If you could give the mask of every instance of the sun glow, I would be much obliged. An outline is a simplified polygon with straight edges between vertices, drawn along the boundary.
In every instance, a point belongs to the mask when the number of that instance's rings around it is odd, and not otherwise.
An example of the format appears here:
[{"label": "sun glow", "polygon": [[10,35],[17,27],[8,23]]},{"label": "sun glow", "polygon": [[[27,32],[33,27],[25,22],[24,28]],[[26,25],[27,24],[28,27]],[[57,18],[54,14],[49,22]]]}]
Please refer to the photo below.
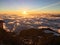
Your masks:
[{"label": "sun glow", "polygon": [[22,14],[27,15],[28,14],[27,11],[23,11]]},{"label": "sun glow", "polygon": [[22,11],[22,16],[25,17],[29,17],[28,11],[24,11],[26,10]]}]

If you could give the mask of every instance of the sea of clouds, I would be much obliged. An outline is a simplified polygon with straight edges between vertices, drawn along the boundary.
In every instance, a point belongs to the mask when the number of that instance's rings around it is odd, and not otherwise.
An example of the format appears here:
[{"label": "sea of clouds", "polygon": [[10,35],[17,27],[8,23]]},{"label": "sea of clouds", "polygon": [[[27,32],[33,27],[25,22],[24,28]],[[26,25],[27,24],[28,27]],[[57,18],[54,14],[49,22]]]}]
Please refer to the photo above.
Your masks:
[{"label": "sea of clouds", "polygon": [[0,14],[0,18],[4,20],[4,29],[5,29],[12,32],[15,31],[16,32],[20,32],[22,30],[32,28],[38,29],[43,28],[47,28],[48,27],[55,30],[56,32],[57,30],[60,34],[60,15],[55,14],[57,15],[50,14],[46,14],[38,15],[39,16],[34,15],[27,17],[20,16],[16,15],[12,15],[4,14]]}]

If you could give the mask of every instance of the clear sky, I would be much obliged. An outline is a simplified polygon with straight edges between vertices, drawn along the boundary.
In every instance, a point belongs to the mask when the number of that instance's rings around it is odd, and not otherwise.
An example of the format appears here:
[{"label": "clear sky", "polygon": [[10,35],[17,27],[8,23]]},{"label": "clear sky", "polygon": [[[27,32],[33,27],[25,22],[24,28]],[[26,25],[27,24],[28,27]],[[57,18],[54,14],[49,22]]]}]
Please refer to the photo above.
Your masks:
[{"label": "clear sky", "polygon": [[60,13],[60,0],[0,0],[0,12],[10,12],[14,11],[12,12],[17,11],[25,10],[32,11],[36,11],[40,12],[38,11],[45,12],[53,12]]}]

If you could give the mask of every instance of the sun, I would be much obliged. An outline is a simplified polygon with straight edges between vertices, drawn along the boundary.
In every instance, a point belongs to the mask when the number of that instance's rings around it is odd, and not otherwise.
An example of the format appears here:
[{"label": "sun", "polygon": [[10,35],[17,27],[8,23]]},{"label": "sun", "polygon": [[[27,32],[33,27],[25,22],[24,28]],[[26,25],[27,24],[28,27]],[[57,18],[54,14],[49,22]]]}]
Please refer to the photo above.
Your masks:
[{"label": "sun", "polygon": [[27,11],[23,11],[22,14],[27,15],[28,14]]},{"label": "sun", "polygon": [[28,11],[22,11],[22,16],[24,17],[28,17],[29,15]]}]

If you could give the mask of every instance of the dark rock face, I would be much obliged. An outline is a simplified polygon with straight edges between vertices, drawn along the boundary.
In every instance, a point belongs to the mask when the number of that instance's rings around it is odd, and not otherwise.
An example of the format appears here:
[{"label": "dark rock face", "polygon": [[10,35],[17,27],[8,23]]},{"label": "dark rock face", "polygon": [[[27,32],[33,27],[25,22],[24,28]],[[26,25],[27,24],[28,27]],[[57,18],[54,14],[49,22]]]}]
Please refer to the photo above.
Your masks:
[{"label": "dark rock face", "polygon": [[[54,33],[45,33],[44,30],[49,30],[54,32],[56,31],[51,30],[53,29],[47,28],[43,28],[41,29],[30,29],[21,31],[20,34],[21,40],[23,40],[22,43],[23,41],[24,45],[26,44],[27,45],[55,45],[56,44],[57,45],[58,44],[60,40],[59,40],[56,42],[57,38],[58,39],[57,37],[52,34]],[[57,33],[58,32],[56,32],[56,33]],[[60,39],[60,36],[59,38]],[[55,41],[55,39],[56,39],[56,40]],[[57,44],[57,42],[58,42],[58,43]]]},{"label": "dark rock face", "polygon": [[6,44],[11,41],[8,41],[11,39],[11,35],[3,29],[0,28],[0,43],[6,43]]},{"label": "dark rock face", "polygon": [[[56,36],[52,34],[54,33],[46,33],[43,31],[48,30],[55,32],[51,29],[49,28],[36,29],[31,28],[33,29],[22,30],[19,35],[14,35],[13,33],[9,33],[4,30],[5,29],[0,29],[0,44],[3,43],[5,45],[60,45],[60,36]],[[56,31],[56,33],[57,33],[57,32]]]}]

